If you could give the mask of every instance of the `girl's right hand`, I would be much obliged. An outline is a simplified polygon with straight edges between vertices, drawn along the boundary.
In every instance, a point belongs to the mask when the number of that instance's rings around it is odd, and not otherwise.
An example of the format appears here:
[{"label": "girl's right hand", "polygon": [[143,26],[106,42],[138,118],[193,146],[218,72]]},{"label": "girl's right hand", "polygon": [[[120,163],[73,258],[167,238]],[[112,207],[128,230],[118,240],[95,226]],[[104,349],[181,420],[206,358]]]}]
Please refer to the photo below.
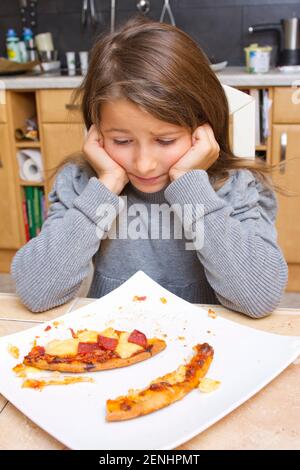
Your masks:
[{"label": "girl's right hand", "polygon": [[126,171],[112,159],[104,149],[103,138],[101,132],[97,130],[94,123],[90,128],[84,142],[83,151],[86,158],[97,174],[99,179],[108,189],[117,194],[120,194],[124,187],[129,181]]}]

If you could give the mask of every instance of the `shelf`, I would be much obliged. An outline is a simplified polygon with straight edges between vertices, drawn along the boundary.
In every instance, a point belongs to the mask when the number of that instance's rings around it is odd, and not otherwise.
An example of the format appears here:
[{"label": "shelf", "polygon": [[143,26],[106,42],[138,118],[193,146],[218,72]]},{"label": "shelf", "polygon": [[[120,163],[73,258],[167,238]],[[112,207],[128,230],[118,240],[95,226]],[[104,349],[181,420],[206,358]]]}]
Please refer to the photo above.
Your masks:
[{"label": "shelf", "polygon": [[44,185],[44,183],[43,182],[27,181],[20,179],[19,180],[19,184],[22,186],[36,186],[43,187]]},{"label": "shelf", "polygon": [[41,143],[36,141],[29,141],[25,140],[27,141],[17,141],[15,144],[17,148],[39,148],[41,147]]},{"label": "shelf", "polygon": [[259,145],[255,147],[255,150],[260,151],[266,151],[267,149],[267,145]]}]

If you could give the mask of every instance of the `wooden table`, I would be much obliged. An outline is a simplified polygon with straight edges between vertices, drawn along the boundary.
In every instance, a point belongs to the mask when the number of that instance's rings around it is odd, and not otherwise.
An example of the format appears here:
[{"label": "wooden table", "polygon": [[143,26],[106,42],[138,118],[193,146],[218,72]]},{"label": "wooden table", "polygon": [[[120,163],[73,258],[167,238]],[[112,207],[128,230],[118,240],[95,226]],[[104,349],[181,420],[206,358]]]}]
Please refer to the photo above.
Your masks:
[{"label": "wooden table", "polygon": [[[228,449],[300,449],[300,362],[299,358],[286,369],[266,387],[245,403],[208,429],[178,448],[183,450]],[[65,449],[65,446],[56,440],[29,420],[0,394],[0,449],[31,449],[54,450]],[[24,330],[84,306],[95,299],[77,298],[62,306],[40,314],[33,314],[22,305],[17,296],[10,294],[0,293],[0,336]],[[220,306],[200,305],[203,309],[213,308],[217,314],[234,321],[258,329],[279,334],[300,336],[300,310],[285,308],[277,309],[271,316],[258,320],[254,320]]]}]

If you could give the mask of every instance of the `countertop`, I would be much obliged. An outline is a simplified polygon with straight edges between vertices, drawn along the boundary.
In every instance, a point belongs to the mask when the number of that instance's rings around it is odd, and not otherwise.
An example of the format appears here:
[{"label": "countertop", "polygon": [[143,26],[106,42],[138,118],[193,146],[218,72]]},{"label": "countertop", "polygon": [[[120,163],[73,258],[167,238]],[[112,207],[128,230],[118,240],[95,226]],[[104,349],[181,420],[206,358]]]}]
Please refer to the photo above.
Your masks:
[{"label": "countertop", "polygon": [[[300,362],[299,358],[269,384],[249,400],[205,431],[179,447],[178,450],[251,449],[300,449],[300,395],[299,391],[300,373]],[[0,394],[0,449],[62,450],[67,448],[33,423]],[[16,295],[0,293],[0,337],[27,329],[77,309],[93,301],[95,299],[83,298],[76,298],[72,301],[64,305],[39,314],[33,314],[22,304]],[[278,334],[300,336],[300,309],[278,308],[271,316],[258,320],[254,320],[243,315],[229,310],[221,306],[196,304],[206,309],[213,308],[217,314],[236,322],[258,329]]]},{"label": "countertop", "polygon": [[[283,73],[276,69],[271,69],[270,72],[262,74],[251,74],[246,72],[245,67],[229,66],[216,74],[223,84],[236,87],[241,86],[286,86],[299,85],[300,76],[300,72],[292,73]],[[46,73],[42,75],[33,75],[27,74],[15,76],[8,76],[0,75],[0,87],[8,90],[47,89],[75,88],[79,86],[83,79],[81,75],[70,76],[57,73]]]}]

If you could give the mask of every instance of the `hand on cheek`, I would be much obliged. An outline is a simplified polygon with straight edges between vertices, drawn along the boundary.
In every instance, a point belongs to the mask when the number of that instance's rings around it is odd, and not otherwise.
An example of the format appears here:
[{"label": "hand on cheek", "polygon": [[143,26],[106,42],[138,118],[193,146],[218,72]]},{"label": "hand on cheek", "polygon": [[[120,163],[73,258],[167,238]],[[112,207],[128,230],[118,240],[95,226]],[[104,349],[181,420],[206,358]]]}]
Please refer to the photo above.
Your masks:
[{"label": "hand on cheek", "polygon": [[219,156],[220,148],[214,136],[213,130],[209,124],[205,124],[199,127],[192,133],[192,146],[169,170],[169,176],[171,181],[174,181],[187,172],[194,169],[201,169],[206,170],[216,161]]}]

